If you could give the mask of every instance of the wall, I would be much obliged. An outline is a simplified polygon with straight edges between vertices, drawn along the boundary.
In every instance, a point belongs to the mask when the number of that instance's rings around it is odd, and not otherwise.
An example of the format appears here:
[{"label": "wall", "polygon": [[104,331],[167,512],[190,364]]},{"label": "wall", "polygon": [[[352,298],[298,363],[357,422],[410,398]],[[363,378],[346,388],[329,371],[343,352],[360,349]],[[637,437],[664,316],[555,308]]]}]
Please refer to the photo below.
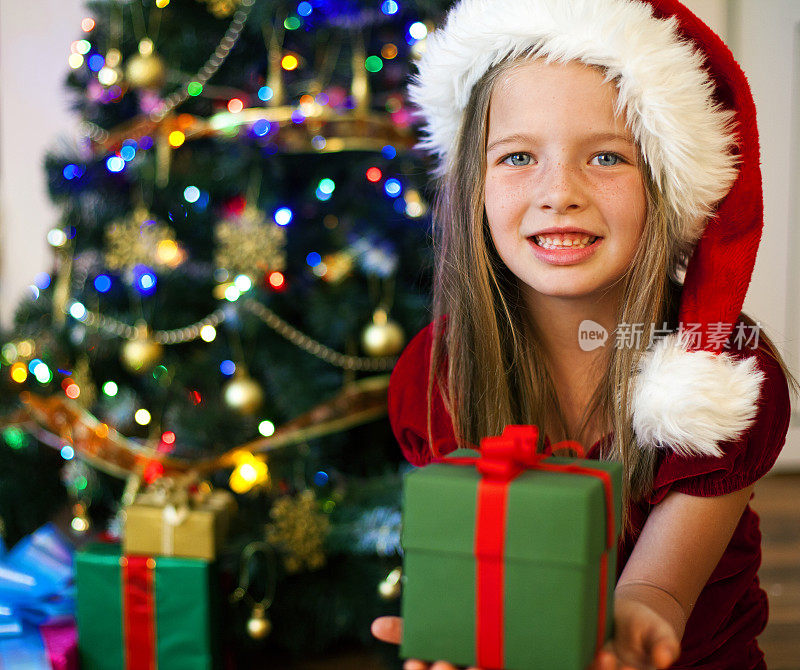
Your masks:
[{"label": "wall", "polygon": [[50,268],[51,254],[45,239],[47,231],[58,222],[58,212],[47,196],[43,159],[46,150],[54,146],[59,136],[74,133],[77,123],[69,110],[62,84],[68,72],[67,60],[71,42],[81,36],[80,20],[89,14],[82,6],[81,0],[35,0],[31,2],[0,0],[0,326],[8,327],[16,305],[37,273]]}]

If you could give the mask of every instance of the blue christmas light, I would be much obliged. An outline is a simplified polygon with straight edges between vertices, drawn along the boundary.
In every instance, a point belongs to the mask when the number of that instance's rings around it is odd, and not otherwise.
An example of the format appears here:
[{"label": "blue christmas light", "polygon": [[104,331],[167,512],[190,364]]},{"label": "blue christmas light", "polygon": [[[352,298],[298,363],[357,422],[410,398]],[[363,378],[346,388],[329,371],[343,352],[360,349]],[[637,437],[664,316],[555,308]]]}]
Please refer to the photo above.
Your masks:
[{"label": "blue christmas light", "polygon": [[134,269],[134,284],[136,289],[143,295],[150,295],[156,290],[157,282],[157,278],[153,271],[143,265],[137,265]]},{"label": "blue christmas light", "polygon": [[263,136],[269,133],[270,129],[270,123],[265,119],[260,119],[253,124],[252,129],[253,133],[258,136]]},{"label": "blue christmas light", "polygon": [[50,285],[51,281],[51,277],[48,273],[44,272],[40,272],[35,276],[34,281],[35,285],[41,290],[47,289]]},{"label": "blue christmas light", "polygon": [[69,445],[64,445],[60,451],[60,454],[64,460],[72,460],[74,457],[74,448]]},{"label": "blue christmas light", "polygon": [[43,364],[43,363],[44,362],[37,358],[35,358],[30,360],[28,364],[28,368],[31,373],[31,374],[35,374],[35,370],[38,365]]},{"label": "blue christmas light", "polygon": [[316,191],[316,196],[318,200],[323,201],[327,201],[331,198],[332,194],[330,193],[326,193],[322,191],[318,188]]},{"label": "blue christmas light", "polygon": [[88,59],[87,63],[90,70],[94,72],[98,72],[105,64],[105,60],[103,56],[96,53],[91,55]]},{"label": "blue christmas light", "polygon": [[63,176],[68,180],[76,179],[81,177],[84,173],[83,167],[75,164],[69,164],[63,168]]},{"label": "blue christmas light", "polygon": [[286,226],[292,221],[293,215],[292,211],[287,207],[282,207],[275,211],[274,215],[274,219],[277,224],[281,226]]},{"label": "blue christmas light", "polygon": [[97,291],[101,293],[106,293],[110,290],[112,285],[112,281],[109,275],[101,274],[96,276],[94,280],[94,286]]},{"label": "blue christmas light", "polygon": [[133,160],[136,154],[136,150],[133,146],[125,145],[120,150],[120,156],[123,160],[127,162]]},{"label": "blue christmas light", "polygon": [[230,360],[225,360],[220,363],[220,370],[222,374],[227,376],[231,376],[235,373],[236,367],[235,363]]},{"label": "blue christmas light", "polygon": [[140,140],[139,146],[143,150],[147,150],[153,147],[153,141],[151,137],[147,136],[143,136]]},{"label": "blue christmas light", "polygon": [[322,261],[320,254],[316,252],[311,252],[307,255],[306,260],[307,264],[311,267],[315,267],[321,263]]},{"label": "blue christmas light", "polygon": [[394,159],[397,154],[396,149],[391,145],[385,145],[381,151],[382,155],[388,159]]},{"label": "blue christmas light", "polygon": [[115,173],[119,173],[124,169],[125,165],[125,161],[121,157],[117,156],[110,156],[106,161],[106,166],[109,171]]},{"label": "blue christmas light", "polygon": [[135,139],[127,139],[123,141],[122,146],[125,147],[132,147],[135,151],[138,147],[138,145]]},{"label": "blue christmas light", "polygon": [[323,486],[328,483],[329,477],[327,473],[323,471],[317,471],[313,477],[314,484],[318,486]]},{"label": "blue christmas light", "polygon": [[202,190],[198,199],[194,204],[195,208],[200,211],[204,211],[207,207],[210,201],[210,197],[208,193]]},{"label": "blue christmas light", "polygon": [[394,202],[394,208],[398,213],[405,214],[406,206],[404,199],[396,199]]},{"label": "blue christmas light", "polygon": [[258,92],[258,96],[261,100],[265,102],[270,100],[273,96],[273,91],[271,87],[267,86],[262,86]]},{"label": "blue christmas light", "polygon": [[302,124],[306,117],[300,110],[294,110],[291,115],[291,120],[296,124]]},{"label": "blue christmas light", "polygon": [[384,14],[388,15],[392,15],[396,14],[399,9],[398,4],[393,0],[385,0],[381,6],[381,10]]},{"label": "blue christmas light", "polygon": [[298,4],[297,9],[297,13],[301,16],[309,16],[313,9],[312,5],[308,2],[304,0]]},{"label": "blue christmas light", "polygon": [[387,195],[391,197],[396,197],[400,194],[402,190],[402,186],[400,182],[396,179],[387,179],[384,185],[384,189]]}]

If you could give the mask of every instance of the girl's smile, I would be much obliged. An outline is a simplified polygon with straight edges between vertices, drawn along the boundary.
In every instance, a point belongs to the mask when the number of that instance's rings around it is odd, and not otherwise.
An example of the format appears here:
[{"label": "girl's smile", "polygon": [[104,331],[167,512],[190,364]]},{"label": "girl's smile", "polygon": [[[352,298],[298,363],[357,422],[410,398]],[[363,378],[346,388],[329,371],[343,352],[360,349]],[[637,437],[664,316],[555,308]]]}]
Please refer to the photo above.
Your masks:
[{"label": "girl's smile", "polygon": [[537,257],[544,262],[556,265],[569,265],[583,261],[592,256],[602,242],[602,238],[579,232],[569,232],[561,234],[539,234],[528,238]]}]

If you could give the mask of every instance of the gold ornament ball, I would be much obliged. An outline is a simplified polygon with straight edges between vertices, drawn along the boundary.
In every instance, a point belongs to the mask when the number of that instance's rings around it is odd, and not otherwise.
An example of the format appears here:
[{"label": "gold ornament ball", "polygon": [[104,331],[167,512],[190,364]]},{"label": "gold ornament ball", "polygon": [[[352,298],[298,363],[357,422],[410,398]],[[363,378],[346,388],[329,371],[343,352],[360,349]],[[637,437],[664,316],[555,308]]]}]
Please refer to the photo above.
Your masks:
[{"label": "gold ornament ball", "polygon": [[373,318],[373,322],[363,330],[361,340],[364,351],[369,355],[375,357],[393,356],[401,351],[405,342],[405,337],[402,329],[396,322],[389,320],[384,310],[377,310]]},{"label": "gold ornament ball", "polygon": [[136,88],[145,89],[160,89],[165,82],[166,76],[166,69],[164,64],[160,57],[154,53],[147,55],[143,55],[141,53],[131,56],[127,61],[125,71],[125,76],[128,82]]},{"label": "gold ornament ball", "polygon": [[385,579],[379,583],[378,591],[380,596],[386,601],[395,599],[401,595],[401,590],[402,568],[398,567],[391,571]]},{"label": "gold ornament ball", "polygon": [[242,414],[250,415],[256,412],[262,404],[264,399],[264,394],[262,389],[259,384],[245,373],[237,371],[234,375],[233,379],[226,384],[223,388],[223,396],[226,403],[230,408]]},{"label": "gold ornament ball", "polygon": [[124,366],[131,372],[137,374],[143,374],[149,371],[162,359],[163,353],[163,349],[162,345],[147,337],[143,337],[137,336],[135,339],[129,340],[123,345],[121,353],[121,359]]},{"label": "gold ornament ball", "polygon": [[254,639],[259,640],[263,639],[268,636],[272,628],[270,620],[266,618],[263,609],[256,607],[253,611],[250,618],[247,622],[247,631],[249,636]]},{"label": "gold ornament ball", "polygon": [[378,591],[381,597],[385,600],[393,600],[400,596],[401,588],[399,582],[393,583],[385,580],[380,582]]}]

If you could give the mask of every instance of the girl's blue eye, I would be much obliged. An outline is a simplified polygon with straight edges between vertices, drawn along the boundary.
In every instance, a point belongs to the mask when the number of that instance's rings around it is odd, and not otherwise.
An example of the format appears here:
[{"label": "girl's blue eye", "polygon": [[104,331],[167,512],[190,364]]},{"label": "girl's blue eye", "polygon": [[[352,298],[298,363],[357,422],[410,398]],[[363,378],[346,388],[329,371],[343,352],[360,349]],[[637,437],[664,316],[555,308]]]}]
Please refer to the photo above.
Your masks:
[{"label": "girl's blue eye", "polygon": [[611,163],[605,163],[601,162],[600,165],[603,166],[614,166],[622,162],[622,158],[618,155],[614,153],[610,152],[602,152],[604,153],[596,154],[595,158],[605,157],[609,157],[617,162]]},{"label": "girl's blue eye", "polygon": [[[532,158],[529,154],[520,152],[518,153],[511,154],[502,160],[503,163],[514,166],[524,166],[529,164],[529,162],[521,162],[523,163],[515,162],[513,159],[521,158],[523,160]],[[511,159],[511,163],[507,162]]]}]

